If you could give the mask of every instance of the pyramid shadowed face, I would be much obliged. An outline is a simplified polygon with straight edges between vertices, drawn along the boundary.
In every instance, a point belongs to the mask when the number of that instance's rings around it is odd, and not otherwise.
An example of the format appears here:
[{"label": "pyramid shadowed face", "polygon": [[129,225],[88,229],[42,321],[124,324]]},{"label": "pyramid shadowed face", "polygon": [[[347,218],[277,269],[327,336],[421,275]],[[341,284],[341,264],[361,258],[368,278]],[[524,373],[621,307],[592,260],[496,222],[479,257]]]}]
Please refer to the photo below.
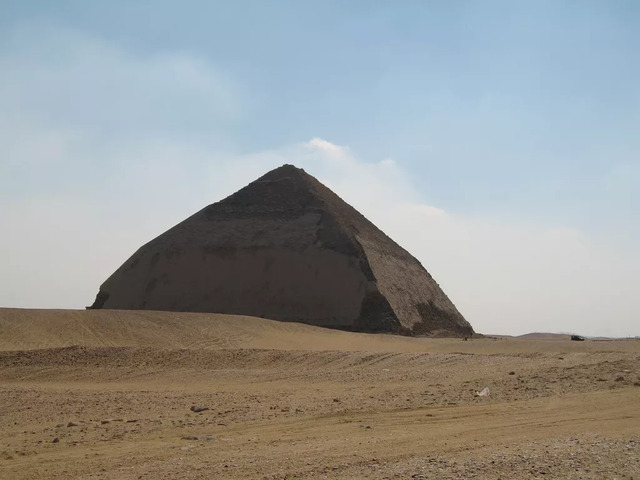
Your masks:
[{"label": "pyramid shadowed face", "polygon": [[356,331],[465,336],[473,335],[472,328],[420,263],[342,199],[303,170],[289,164],[271,171],[224,200],[206,207],[143,246],[104,282],[91,308],[156,310],[240,314]]}]

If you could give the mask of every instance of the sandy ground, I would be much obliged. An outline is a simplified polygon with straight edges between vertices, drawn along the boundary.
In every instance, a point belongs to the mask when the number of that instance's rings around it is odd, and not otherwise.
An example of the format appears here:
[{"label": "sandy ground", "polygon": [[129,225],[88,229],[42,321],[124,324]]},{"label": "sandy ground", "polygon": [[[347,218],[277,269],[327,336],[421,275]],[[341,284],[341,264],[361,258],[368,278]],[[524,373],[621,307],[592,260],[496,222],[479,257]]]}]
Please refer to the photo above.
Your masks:
[{"label": "sandy ground", "polygon": [[[452,340],[356,334],[245,317],[149,312],[97,311],[44,311],[0,309],[0,479],[80,478],[84,479],[227,478],[258,479],[337,478],[510,479],[517,478],[640,479],[640,340],[574,342],[556,338]],[[491,396],[476,396],[486,386]],[[193,412],[193,405],[207,409]]]}]

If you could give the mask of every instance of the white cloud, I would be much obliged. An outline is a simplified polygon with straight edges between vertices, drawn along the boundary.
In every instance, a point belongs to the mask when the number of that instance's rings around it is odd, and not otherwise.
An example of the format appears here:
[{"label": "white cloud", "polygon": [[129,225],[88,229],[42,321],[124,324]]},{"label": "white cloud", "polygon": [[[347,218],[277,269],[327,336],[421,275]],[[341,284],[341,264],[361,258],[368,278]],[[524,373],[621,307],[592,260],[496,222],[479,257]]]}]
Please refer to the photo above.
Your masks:
[{"label": "white cloud", "polygon": [[322,152],[330,158],[346,158],[349,154],[348,148],[339,146],[332,143],[323,139],[315,137],[305,144],[308,148],[312,149],[316,149]]}]

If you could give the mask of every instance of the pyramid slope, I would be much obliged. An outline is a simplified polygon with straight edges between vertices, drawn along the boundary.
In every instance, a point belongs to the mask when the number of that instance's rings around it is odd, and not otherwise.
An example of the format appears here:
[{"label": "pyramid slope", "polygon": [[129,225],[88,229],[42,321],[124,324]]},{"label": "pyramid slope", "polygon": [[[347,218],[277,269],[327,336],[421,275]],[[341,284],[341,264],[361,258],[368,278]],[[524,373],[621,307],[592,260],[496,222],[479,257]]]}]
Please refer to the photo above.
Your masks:
[{"label": "pyramid slope", "polygon": [[142,247],[103,283],[92,308],[130,309],[208,312],[248,315],[360,331],[380,331],[402,333],[471,335],[473,330],[422,265],[363,216],[313,177],[292,165],[285,165],[266,174],[226,199],[206,207]]}]

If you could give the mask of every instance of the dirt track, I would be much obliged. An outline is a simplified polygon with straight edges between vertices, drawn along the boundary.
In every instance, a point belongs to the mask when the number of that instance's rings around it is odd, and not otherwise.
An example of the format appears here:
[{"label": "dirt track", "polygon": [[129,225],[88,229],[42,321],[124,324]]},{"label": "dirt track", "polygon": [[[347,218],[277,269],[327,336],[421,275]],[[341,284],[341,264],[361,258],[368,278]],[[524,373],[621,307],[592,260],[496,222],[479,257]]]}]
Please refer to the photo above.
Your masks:
[{"label": "dirt track", "polygon": [[[439,340],[353,334],[259,319],[146,312],[83,312],[6,310],[0,311],[0,478],[97,478],[101,479],[200,478],[624,478],[640,478],[640,386],[640,340],[570,342],[556,339]],[[490,387],[490,397],[475,396],[483,387]],[[189,409],[195,405],[209,408],[196,414]]]}]

